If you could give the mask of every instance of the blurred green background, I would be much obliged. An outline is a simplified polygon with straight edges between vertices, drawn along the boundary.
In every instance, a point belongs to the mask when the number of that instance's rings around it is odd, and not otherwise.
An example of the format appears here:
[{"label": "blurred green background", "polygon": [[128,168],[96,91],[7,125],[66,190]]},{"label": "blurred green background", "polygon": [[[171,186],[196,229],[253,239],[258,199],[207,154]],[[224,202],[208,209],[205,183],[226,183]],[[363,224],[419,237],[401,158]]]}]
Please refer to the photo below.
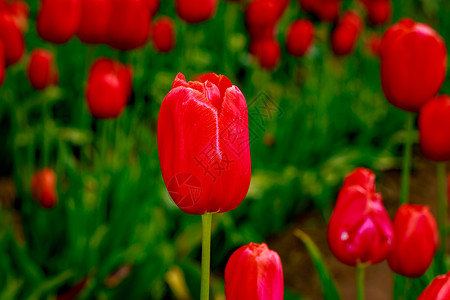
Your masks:
[{"label": "blurred green background", "polygon": [[[292,2],[279,23],[277,38],[283,47],[280,66],[272,72],[262,70],[247,52],[249,39],[245,26],[242,4],[220,1],[216,15],[212,20],[196,25],[187,25],[176,16],[173,1],[161,0],[159,15],[174,17],[177,33],[177,45],[170,54],[156,54],[150,43],[137,51],[120,53],[106,46],[87,47],[75,38],[65,45],[55,46],[43,42],[35,32],[38,0],[30,1],[30,25],[26,37],[27,53],[37,46],[55,51],[60,77],[59,85],[40,93],[33,90],[24,72],[28,57],[8,69],[6,81],[0,90],[0,138],[2,142],[0,174],[0,299],[54,299],[56,295],[74,291],[73,286],[82,288],[77,299],[198,299],[200,286],[201,218],[182,213],[172,202],[164,186],[159,167],[156,138],[156,123],[160,105],[178,71],[189,79],[209,71],[226,75],[241,89],[249,105],[252,166],[252,179],[248,196],[239,207],[230,213],[214,215],[212,245],[212,299],[224,299],[223,274],[227,259],[236,248],[250,242],[262,242],[280,235],[305,213],[314,213],[320,226],[325,227],[343,177],[357,166],[370,167],[378,173],[399,168],[406,114],[390,106],[384,98],[380,84],[378,59],[370,54],[365,43],[366,38],[374,32],[382,33],[387,28],[366,26],[353,55],[337,59],[330,50],[329,39],[332,24],[316,23],[315,45],[309,55],[300,59],[289,56],[285,50],[284,39],[287,26],[294,20],[307,15],[299,9],[297,0]],[[133,94],[123,114],[116,121],[93,120],[87,112],[84,95],[88,66],[99,56],[113,57],[134,66]],[[450,37],[450,2],[446,0],[394,1],[393,23],[406,16],[428,23],[448,41]],[[42,146],[44,139],[50,144],[50,165],[58,176],[59,205],[50,210],[44,210],[31,198],[30,181],[33,172],[43,167]],[[287,283],[285,299],[300,299],[302,295]],[[343,9],[358,7],[356,1],[343,1]],[[41,112],[44,102],[50,108],[48,116]],[[450,86],[447,79],[441,92],[450,92]]]}]

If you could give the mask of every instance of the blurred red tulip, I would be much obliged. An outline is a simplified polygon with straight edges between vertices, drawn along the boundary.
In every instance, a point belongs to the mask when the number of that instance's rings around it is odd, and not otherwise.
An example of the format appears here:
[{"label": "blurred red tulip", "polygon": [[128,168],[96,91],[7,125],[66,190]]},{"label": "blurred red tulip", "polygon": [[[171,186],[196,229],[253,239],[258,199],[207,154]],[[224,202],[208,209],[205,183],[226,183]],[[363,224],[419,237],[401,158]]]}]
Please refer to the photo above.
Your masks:
[{"label": "blurred red tulip", "polygon": [[303,56],[311,47],[313,42],[314,36],[314,26],[309,20],[305,19],[301,19],[293,22],[289,27],[287,32],[286,41],[286,46],[287,50],[291,55],[299,57]]},{"label": "blurred red tulip", "polygon": [[392,14],[392,5],[391,0],[368,0],[366,5],[367,11],[367,18],[369,22],[373,25],[382,25],[388,23],[391,18]]},{"label": "blurred red tulip", "polygon": [[3,43],[0,39],[0,88],[3,84],[6,76],[6,70],[4,54],[4,48]]},{"label": "blurred red tulip", "polygon": [[57,44],[62,44],[68,42],[76,33],[80,24],[81,16],[81,0],[41,0],[41,6],[37,18],[37,32],[42,39],[49,42]]},{"label": "blurred red tulip", "polygon": [[150,13],[152,17],[155,16],[159,9],[160,4],[159,0],[147,0],[147,4],[150,11]]},{"label": "blurred red tulip", "polygon": [[394,236],[391,221],[382,203],[382,196],[375,192],[375,176],[372,171],[364,168],[358,168],[348,175],[338,196],[337,202],[329,222],[327,235],[330,248],[333,254],[342,262],[351,266],[355,266],[360,263],[363,264],[375,264],[387,258],[392,249]]},{"label": "blurred red tulip", "polygon": [[117,118],[122,112],[126,105],[132,89],[132,74],[130,68],[121,64],[122,63],[105,58],[99,58],[92,66],[89,74],[86,95],[87,104],[90,112],[95,118],[104,119]]},{"label": "blurred red tulip", "polygon": [[90,44],[95,44],[106,43],[107,41],[108,28],[112,10],[112,0],[82,0],[82,11],[80,25],[77,34],[80,40],[85,43]]},{"label": "blurred red tulip", "polygon": [[206,21],[214,16],[217,8],[218,0],[175,0],[175,5],[178,16],[183,20],[188,23],[198,23]]},{"label": "blurred red tulip", "polygon": [[120,50],[130,50],[138,48],[146,44],[150,33],[151,25],[151,15],[146,0],[112,0],[112,9],[108,29],[108,44],[113,47]]},{"label": "blurred red tulip", "polygon": [[339,14],[341,7],[341,0],[299,0],[299,4],[304,11],[316,17],[320,20],[326,22],[332,22],[336,20]]},{"label": "blurred red tulip", "polygon": [[419,130],[420,146],[423,154],[430,159],[437,161],[450,161],[450,97],[446,95],[441,95],[426,102],[422,107],[420,111],[418,124]]},{"label": "blurred red tulip", "polygon": [[388,262],[391,269],[395,272],[403,276],[416,278],[424,274],[430,265],[438,246],[438,231],[435,219],[429,210],[429,206],[403,204],[398,210],[394,219],[394,232],[395,238],[393,250],[388,258]]},{"label": "blurred red tulip", "polygon": [[393,105],[401,109],[411,112],[418,112],[420,108],[425,102],[434,97],[441,87],[445,77],[447,64],[447,53],[445,43],[441,36],[426,24],[416,23],[410,19],[404,19],[389,28],[383,36],[380,47],[381,69],[381,79],[383,90],[388,101]]},{"label": "blurred red tulip", "polygon": [[58,78],[58,73],[54,66],[54,58],[53,54],[49,51],[42,49],[36,49],[31,52],[30,57],[29,63],[27,69],[27,75],[30,82],[34,89],[38,90],[42,90],[46,88],[50,85],[56,83]]},{"label": "blurred red tulip", "polygon": [[367,37],[366,42],[366,47],[370,53],[371,54],[374,56],[379,57],[381,38],[381,37],[376,34],[374,34]]},{"label": "blurred red tulip", "polygon": [[214,213],[220,213],[232,210],[240,204],[247,193],[249,187],[251,174],[251,164],[249,143],[248,116],[246,101],[240,90],[225,76],[212,73],[203,75],[200,82],[186,82],[185,77],[179,72],[173,83],[172,89],[165,98],[160,109],[157,128],[158,151],[163,179],[171,197],[177,206],[185,213],[199,215],[209,212]]},{"label": "blurred red tulip", "polygon": [[56,189],[57,177],[53,170],[49,168],[45,168],[34,173],[31,180],[31,189],[33,198],[38,201],[40,205],[44,208],[49,209],[55,206],[58,201],[58,197]]},{"label": "blurred red tulip", "polygon": [[272,70],[276,68],[280,62],[281,52],[280,46],[277,40],[272,38],[270,39],[266,39],[254,41],[251,41],[250,48],[250,53],[254,54],[258,61],[261,67],[268,70]]},{"label": "blurred red tulip", "polygon": [[6,66],[11,65],[19,61],[22,57],[24,53],[25,49],[25,43],[23,34],[17,23],[13,14],[3,9],[0,13],[0,39],[3,43],[4,51],[4,55]]},{"label": "blurred red tulip", "polygon": [[14,18],[16,24],[20,29],[24,33],[28,28],[29,7],[27,3],[25,1],[17,0],[18,1],[5,2],[1,3],[0,6],[0,11],[6,11],[10,13]]},{"label": "blurred red tulip", "polygon": [[160,17],[155,23],[153,27],[153,44],[155,48],[158,52],[165,53],[172,51],[175,45],[176,40],[175,27],[174,23],[172,19],[168,17]]},{"label": "blurred red tulip", "polygon": [[419,300],[446,300],[450,299],[450,272],[445,275],[440,275],[436,277],[435,278],[420,295],[418,299]]},{"label": "blurred red tulip", "polygon": [[230,258],[226,266],[225,273],[225,295],[227,300],[282,300],[284,296],[284,287],[283,270],[281,260],[278,254],[274,251],[269,249],[265,243],[260,244],[250,243],[249,245],[243,246],[236,250]]},{"label": "blurred red tulip", "polygon": [[278,20],[278,15],[276,9],[276,5],[275,1],[269,0],[255,0],[248,4],[245,10],[245,18],[246,24],[249,34],[251,38],[256,39],[273,38],[275,31],[275,27]]},{"label": "blurred red tulip", "polygon": [[340,56],[344,56],[352,53],[357,43],[358,38],[363,26],[363,23],[359,14],[353,11],[348,11],[342,16],[337,25],[334,29],[331,35],[331,46],[333,51],[335,55]]}]

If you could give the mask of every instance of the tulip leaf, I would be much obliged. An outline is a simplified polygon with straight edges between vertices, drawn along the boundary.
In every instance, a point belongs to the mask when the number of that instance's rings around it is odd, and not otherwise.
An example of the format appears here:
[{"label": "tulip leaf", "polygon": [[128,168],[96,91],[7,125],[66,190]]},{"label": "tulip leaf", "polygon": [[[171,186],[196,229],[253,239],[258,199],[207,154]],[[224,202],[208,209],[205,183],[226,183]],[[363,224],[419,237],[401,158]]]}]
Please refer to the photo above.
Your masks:
[{"label": "tulip leaf", "polygon": [[338,290],[334,281],[332,277],[318,248],[310,237],[304,232],[298,229],[296,229],[294,233],[305,245],[307,250],[310,255],[316,270],[318,273],[320,280],[324,298],[326,300],[334,300],[341,299]]}]

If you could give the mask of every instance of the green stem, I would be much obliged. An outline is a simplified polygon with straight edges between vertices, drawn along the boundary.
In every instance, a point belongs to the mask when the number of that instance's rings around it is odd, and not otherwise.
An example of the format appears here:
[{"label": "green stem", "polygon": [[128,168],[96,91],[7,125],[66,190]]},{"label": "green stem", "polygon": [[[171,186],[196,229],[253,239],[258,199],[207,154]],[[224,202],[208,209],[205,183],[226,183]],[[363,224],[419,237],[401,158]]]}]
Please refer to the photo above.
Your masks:
[{"label": "green stem", "polygon": [[395,274],[394,285],[394,294],[393,299],[396,300],[400,299],[404,299],[405,290],[406,280],[407,278],[397,274]]},{"label": "green stem", "polygon": [[440,251],[444,257],[446,250],[446,220],[448,208],[447,189],[446,167],[445,162],[441,162],[437,164],[437,177],[438,201],[437,205],[438,209],[438,224],[440,235]]},{"label": "green stem", "polygon": [[365,296],[363,295],[365,294],[364,289],[364,280],[365,270],[365,266],[359,265],[356,267],[357,285],[357,299],[360,300],[364,300]]},{"label": "green stem", "polygon": [[210,213],[205,213],[202,217],[202,252],[201,275],[201,285],[200,300],[207,300],[209,299],[210,263],[211,234],[211,230],[212,214]]},{"label": "green stem", "polygon": [[412,156],[413,136],[414,114],[408,112],[407,120],[405,141],[403,158],[402,175],[401,196],[400,200],[400,204],[408,203],[409,195],[410,178],[411,166]]},{"label": "green stem", "polygon": [[49,110],[47,101],[46,97],[43,97],[42,102],[43,100],[42,107],[42,121],[43,127],[42,131],[43,137],[42,141],[43,143],[42,161],[43,167],[48,167],[49,159],[49,139],[48,124],[50,116],[49,115]]}]

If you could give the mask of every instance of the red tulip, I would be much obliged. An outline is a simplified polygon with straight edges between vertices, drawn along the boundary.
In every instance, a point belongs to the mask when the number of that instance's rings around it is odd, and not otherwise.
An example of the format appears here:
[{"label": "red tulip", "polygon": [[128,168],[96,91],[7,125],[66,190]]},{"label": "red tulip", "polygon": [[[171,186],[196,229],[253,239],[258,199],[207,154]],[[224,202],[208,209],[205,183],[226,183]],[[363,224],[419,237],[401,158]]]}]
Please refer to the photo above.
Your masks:
[{"label": "red tulip", "polygon": [[390,0],[369,0],[366,5],[367,11],[367,18],[369,22],[373,25],[382,25],[388,23],[392,15],[392,4]]},{"label": "red tulip", "polygon": [[304,11],[317,17],[319,20],[327,22],[332,22],[336,20],[339,14],[341,7],[341,0],[299,0],[299,4]]},{"label": "red tulip", "polygon": [[371,54],[374,56],[379,57],[381,39],[382,38],[375,34],[373,34],[366,39],[366,47],[370,53]]},{"label": "red tulip", "polygon": [[0,10],[2,11],[6,11],[12,15],[14,19],[17,26],[18,27],[19,27],[22,32],[26,31],[28,27],[29,7],[27,3],[25,1],[17,0],[18,1],[5,2],[1,3],[0,6]]},{"label": "red tulip", "polygon": [[131,93],[132,85],[132,76],[130,68],[110,59],[104,58],[99,58],[92,66],[90,70],[86,93],[86,99],[89,110],[93,116],[100,119],[117,118],[121,113],[125,107],[128,99]]},{"label": "red tulip", "polygon": [[421,106],[430,99],[435,96],[441,87],[445,77],[447,61],[447,53],[444,40],[428,25],[420,23],[416,23],[409,19],[404,19],[389,28],[384,35],[380,47],[381,69],[381,79],[383,90],[388,101],[393,105],[401,109],[411,112],[418,112]]},{"label": "red tulip", "polygon": [[177,206],[183,211],[190,214],[200,215],[208,212],[215,213],[227,212],[237,207],[243,200],[248,190],[251,176],[251,166],[249,142],[248,117],[246,101],[240,90],[225,76],[212,73],[203,75],[200,82],[196,81],[186,82],[185,78],[180,72],[174,80],[172,89],[166,96],[161,106],[159,114],[157,129],[158,150],[163,178],[170,195]]},{"label": "red tulip", "polygon": [[330,248],[333,254],[342,262],[349,265],[354,266],[358,264],[375,264],[387,258],[388,255],[392,249],[394,235],[391,221],[382,203],[382,196],[375,192],[375,176],[372,171],[362,168],[358,168],[348,175],[338,196],[337,202],[329,222],[327,235]]},{"label": "red tulip", "polygon": [[0,88],[3,84],[6,76],[6,70],[4,54],[4,48],[3,43],[0,39]]},{"label": "red tulip", "polygon": [[147,0],[147,4],[150,11],[150,13],[152,17],[155,16],[159,9],[160,4],[159,1],[160,0]]},{"label": "red tulip", "polygon": [[287,33],[286,40],[286,44],[287,50],[291,55],[299,57],[303,56],[311,47],[313,42],[314,34],[314,26],[310,21],[305,19],[301,19],[294,22],[289,26]]},{"label": "red tulip", "polygon": [[446,95],[442,95],[428,101],[421,108],[419,116],[419,128],[420,146],[423,154],[430,159],[437,161],[450,161],[450,97]]},{"label": "red tulip", "polygon": [[250,45],[250,53],[255,55],[261,67],[268,70],[272,70],[277,67],[280,61],[281,51],[280,46],[277,40],[273,39],[264,39],[262,40],[252,41]]},{"label": "red tulip", "polygon": [[166,53],[172,51],[175,45],[176,39],[175,31],[175,27],[172,19],[168,17],[160,17],[155,23],[153,29],[153,44],[155,48],[158,52]]},{"label": "red tulip", "polygon": [[41,0],[41,7],[37,17],[37,32],[42,39],[49,42],[57,44],[62,44],[68,42],[77,31],[80,24],[81,16],[81,0]]},{"label": "red tulip", "polygon": [[243,246],[234,252],[227,263],[225,271],[225,295],[227,300],[282,300],[284,296],[284,285],[282,264],[279,255],[274,251],[269,249],[265,243],[259,244],[250,243],[249,245]]},{"label": "red tulip", "polygon": [[395,238],[393,250],[388,258],[388,262],[391,269],[395,272],[401,275],[414,278],[423,275],[430,265],[438,246],[438,231],[436,222],[433,216],[430,212],[427,206],[403,204],[398,210],[394,219],[394,230]]},{"label": "red tulip", "polygon": [[24,53],[25,49],[25,43],[22,31],[21,30],[16,21],[16,17],[10,12],[3,9],[0,13],[0,39],[3,43],[4,51],[4,55],[6,66],[11,65],[19,61],[22,57]]},{"label": "red tulip", "polygon": [[359,15],[355,12],[349,11],[342,16],[339,22],[333,31],[331,37],[331,44],[333,52],[338,56],[342,56],[350,54],[354,49],[356,45],[358,38],[362,28],[362,21]]},{"label": "red tulip", "polygon": [[42,90],[46,88],[50,85],[56,83],[58,79],[58,75],[57,71],[54,66],[54,59],[53,54],[49,51],[42,49],[34,49],[30,55],[30,60],[27,68],[27,72],[28,78],[30,82],[34,89],[38,90]]},{"label": "red tulip", "polygon": [[112,0],[82,0],[82,11],[80,25],[77,34],[80,40],[85,43],[90,44],[98,44],[107,42],[108,28],[112,10]]},{"label": "red tulip", "polygon": [[188,23],[198,23],[206,21],[214,16],[217,8],[217,0],[175,0],[175,5],[178,16],[183,20]]},{"label": "red tulip", "polygon": [[419,300],[446,300],[450,299],[450,272],[445,275],[440,275],[435,278],[427,287],[421,294],[418,299]]},{"label": "red tulip", "polygon": [[108,44],[111,46],[120,50],[132,50],[143,46],[147,41],[150,33],[151,21],[151,15],[146,0],[112,0],[112,9],[108,29]]},{"label": "red tulip", "polygon": [[45,168],[41,170],[34,173],[31,180],[31,189],[33,198],[38,201],[40,205],[44,208],[49,209],[55,206],[58,201],[58,197],[56,189],[57,177],[53,170],[49,168]]}]

